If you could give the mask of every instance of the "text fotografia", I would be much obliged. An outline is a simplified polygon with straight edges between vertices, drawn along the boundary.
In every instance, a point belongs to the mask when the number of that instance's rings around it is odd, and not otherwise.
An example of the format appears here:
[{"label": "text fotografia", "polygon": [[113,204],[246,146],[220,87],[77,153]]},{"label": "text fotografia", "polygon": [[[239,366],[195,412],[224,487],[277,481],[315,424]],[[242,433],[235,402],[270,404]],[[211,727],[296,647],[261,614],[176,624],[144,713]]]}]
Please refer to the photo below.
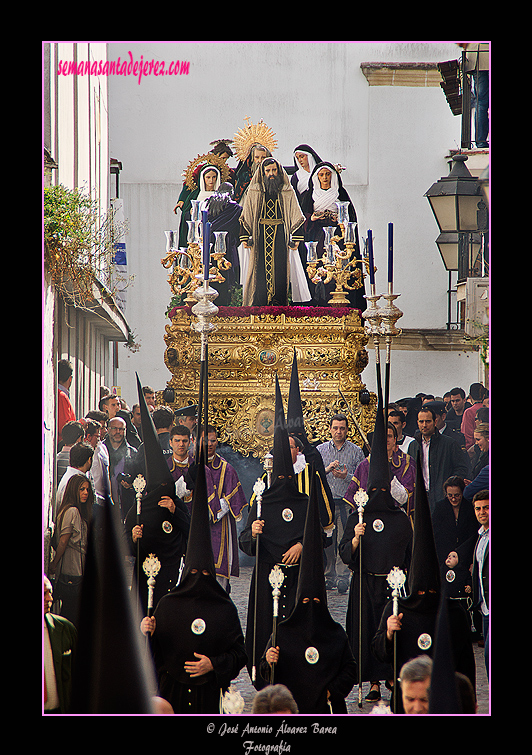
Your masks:
[{"label": "text fotografia", "polygon": [[69,76],[110,76],[114,75],[138,77],[139,85],[143,76],[180,76],[189,74],[190,61],[172,61],[167,65],[165,61],[151,60],[144,60],[141,54],[140,61],[134,60],[131,51],[128,52],[129,59],[122,60],[119,56],[116,61],[59,61],[58,75]]}]

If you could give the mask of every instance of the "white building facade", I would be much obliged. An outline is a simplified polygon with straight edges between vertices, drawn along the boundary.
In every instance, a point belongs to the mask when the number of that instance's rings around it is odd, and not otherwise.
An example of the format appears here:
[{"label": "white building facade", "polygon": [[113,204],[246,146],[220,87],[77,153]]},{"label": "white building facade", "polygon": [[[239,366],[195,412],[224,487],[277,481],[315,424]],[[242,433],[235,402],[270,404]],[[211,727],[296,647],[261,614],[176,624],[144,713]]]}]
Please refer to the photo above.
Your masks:
[{"label": "white building facade", "polygon": [[[108,120],[108,76],[98,74],[99,61],[106,61],[108,46],[104,43],[43,43],[43,110],[44,186],[62,185],[69,190],[80,189],[95,202],[95,215],[103,219],[110,210],[114,200],[111,189]],[[73,367],[73,381],[69,392],[76,418],[83,418],[88,410],[97,409],[102,385],[112,386],[115,381],[115,343],[130,340],[130,330],[125,317],[107,287],[109,281],[97,279],[93,285],[93,294],[86,306],[80,306],[58,292],[52,284],[48,270],[44,266],[42,279],[43,361],[43,505],[45,533],[49,522],[50,505],[57,484],[55,467],[56,435],[57,362],[62,359],[68,359]],[[62,70],[65,62],[72,65],[70,72]]]}]

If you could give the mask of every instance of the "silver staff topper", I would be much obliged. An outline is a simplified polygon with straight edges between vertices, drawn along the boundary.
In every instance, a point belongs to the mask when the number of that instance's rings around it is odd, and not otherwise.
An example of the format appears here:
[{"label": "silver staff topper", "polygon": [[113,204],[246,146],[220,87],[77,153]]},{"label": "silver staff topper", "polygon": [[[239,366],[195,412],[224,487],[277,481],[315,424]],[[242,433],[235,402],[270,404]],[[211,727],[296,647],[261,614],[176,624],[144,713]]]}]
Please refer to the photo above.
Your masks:
[{"label": "silver staff topper", "polygon": [[153,595],[156,582],[155,578],[159,572],[161,566],[160,562],[154,554],[150,554],[143,563],[143,570],[148,578],[147,582],[148,586],[148,616],[153,608]]},{"label": "silver staff topper", "polygon": [[359,516],[359,523],[362,523],[363,519],[363,515],[364,509],[366,504],[369,499],[367,492],[360,487],[354,495],[354,502],[356,506]]},{"label": "silver staff topper", "polygon": [[137,508],[137,515],[140,515],[141,504],[141,500],[142,494],[146,486],[146,480],[140,473],[133,482],[133,486],[135,490],[136,494]]},{"label": "silver staff topper", "polygon": [[275,620],[278,616],[278,610],[279,598],[281,594],[281,587],[285,577],[284,573],[278,564],[276,564],[271,571],[269,575],[269,581],[272,588],[273,604],[273,616]]},{"label": "silver staff topper", "polygon": [[398,599],[405,582],[406,577],[404,572],[397,567],[395,567],[388,573],[387,579],[388,583],[392,589],[393,605],[393,613],[396,617],[398,614]]}]

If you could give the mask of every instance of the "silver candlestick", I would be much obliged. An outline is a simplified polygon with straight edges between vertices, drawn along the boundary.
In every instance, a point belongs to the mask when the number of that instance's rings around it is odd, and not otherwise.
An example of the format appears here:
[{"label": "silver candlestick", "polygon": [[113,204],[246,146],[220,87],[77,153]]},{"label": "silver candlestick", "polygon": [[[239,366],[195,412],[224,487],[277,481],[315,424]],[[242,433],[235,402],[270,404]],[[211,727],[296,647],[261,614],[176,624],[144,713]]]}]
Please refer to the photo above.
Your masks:
[{"label": "silver candlestick", "polygon": [[402,317],[403,313],[393,302],[401,295],[392,293],[390,284],[388,293],[382,295],[386,301],[386,305],[380,309],[381,319],[381,332],[385,339],[387,358],[388,363],[390,359],[392,338],[401,334],[402,330],[396,327],[396,322]]}]

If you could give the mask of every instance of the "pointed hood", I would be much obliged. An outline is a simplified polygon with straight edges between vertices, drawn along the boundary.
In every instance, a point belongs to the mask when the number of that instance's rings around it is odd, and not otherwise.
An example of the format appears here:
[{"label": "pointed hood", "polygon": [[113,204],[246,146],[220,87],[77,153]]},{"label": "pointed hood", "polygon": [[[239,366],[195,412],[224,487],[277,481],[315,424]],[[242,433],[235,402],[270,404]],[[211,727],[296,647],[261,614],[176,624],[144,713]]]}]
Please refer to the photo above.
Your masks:
[{"label": "pointed hood", "polygon": [[125,569],[126,557],[119,514],[107,495],[90,524],[87,555],[81,590],[81,606],[78,624],[78,645],[73,677],[71,714],[152,714],[151,697],[157,692],[152,664],[146,655],[139,628],[141,618],[135,607]]},{"label": "pointed hood", "polygon": [[[308,496],[299,490],[294,472],[281,394],[278,380],[276,375],[276,391],[272,481],[270,487],[265,490],[262,497],[262,510],[261,517],[267,523],[260,539],[261,558],[276,563],[282,561],[282,555],[288,547],[296,542],[300,542],[303,535],[308,502]],[[257,508],[254,501],[248,520],[252,519]]]},{"label": "pointed hood", "polygon": [[[152,493],[175,496],[175,484],[171,475],[168,464],[165,458],[160,445],[157,432],[143,394],[138,374],[136,374],[138,397],[140,407],[142,434],[145,458],[146,484],[145,492],[147,496]],[[167,488],[167,492],[161,492]]]},{"label": "pointed hood", "polygon": [[389,491],[390,489],[390,477],[389,464],[387,450],[387,429],[384,417],[384,406],[382,392],[379,388],[378,402],[369,463],[368,484],[368,491],[374,488],[384,488]]},{"label": "pointed hood", "polygon": [[202,444],[200,444],[198,463],[191,510],[191,517],[184,569],[181,584],[185,581],[186,576],[194,569],[200,572],[207,570],[215,579],[216,575],[210,535],[207,484],[206,479],[204,450]]},{"label": "pointed hood", "polygon": [[[286,684],[294,696],[300,713],[315,712],[324,708],[327,691],[348,657],[352,656],[345,629],[334,620],[329,611],[325,584],[323,543],[314,471],[312,469],[310,494],[305,523],[295,604],[291,615],[278,625],[276,641],[281,650],[279,662],[276,667],[276,682]],[[353,663],[353,684],[355,678]]]},{"label": "pointed hood", "polygon": [[308,443],[308,439],[305,430],[299,380],[296,350],[294,347],[293,361],[292,364],[289,391],[287,413],[287,425],[289,433],[297,436],[302,441],[304,448]]},{"label": "pointed hood", "polygon": [[424,605],[429,606],[438,605],[441,588],[440,571],[437,555],[427,494],[421,466],[419,463],[417,469],[415,491],[414,529],[411,562],[408,575],[407,596],[403,602],[411,607]]},{"label": "pointed hood", "polygon": [[448,613],[448,599],[442,596],[436,624],[435,644],[432,657],[433,663],[431,678],[429,709],[429,714],[459,714],[463,713],[458,691],[455,670],[454,654],[450,637]]},{"label": "pointed hood", "polygon": [[377,409],[369,463],[367,486],[367,491],[369,499],[364,510],[369,511],[387,509],[393,510],[397,509],[391,494],[390,471],[387,449],[387,429],[384,419],[384,408],[382,392],[379,386]]},{"label": "pointed hood", "polygon": [[377,412],[369,462],[368,480],[366,485],[368,500],[364,508],[363,518],[366,525],[362,548],[357,550],[356,559],[362,558],[364,571],[379,574],[388,573],[393,566],[406,567],[412,540],[412,527],[409,519],[401,508],[396,506],[390,491],[390,467],[388,459],[382,395],[382,391],[379,386]]},{"label": "pointed hood", "polygon": [[322,602],[327,603],[323,558],[323,540],[316,486],[316,474],[312,465],[310,476],[310,491],[303,538],[303,548],[300,560],[300,564],[296,602],[297,603],[305,597],[318,597]]},{"label": "pointed hood", "polygon": [[295,491],[294,475],[292,459],[290,449],[288,429],[286,423],[283,402],[278,377],[276,372],[275,379],[275,415],[274,434],[273,463],[272,482],[270,490],[280,483],[281,485],[291,484]]},{"label": "pointed hood", "polygon": [[[243,646],[244,640],[237,610],[229,595],[216,579],[208,516],[207,491],[204,454],[201,446],[194,490],[189,536],[182,577],[178,585],[164,595],[159,601],[154,613],[157,624],[154,641],[165,660],[165,668],[171,676],[190,687],[199,686],[206,682],[204,677],[191,677],[184,670],[185,660],[196,660],[195,653],[206,655],[213,659],[228,653],[233,653],[237,644]],[[231,681],[225,669],[217,667],[216,677],[224,690]]]},{"label": "pointed hood", "polygon": [[318,450],[309,440],[305,429],[299,379],[296,349],[294,346],[294,351],[291,372],[287,412],[287,426],[290,434],[296,436],[303,446],[302,451],[307,463],[314,465],[316,471],[320,476],[325,494],[331,502],[333,497],[329,484],[322,457]]}]

